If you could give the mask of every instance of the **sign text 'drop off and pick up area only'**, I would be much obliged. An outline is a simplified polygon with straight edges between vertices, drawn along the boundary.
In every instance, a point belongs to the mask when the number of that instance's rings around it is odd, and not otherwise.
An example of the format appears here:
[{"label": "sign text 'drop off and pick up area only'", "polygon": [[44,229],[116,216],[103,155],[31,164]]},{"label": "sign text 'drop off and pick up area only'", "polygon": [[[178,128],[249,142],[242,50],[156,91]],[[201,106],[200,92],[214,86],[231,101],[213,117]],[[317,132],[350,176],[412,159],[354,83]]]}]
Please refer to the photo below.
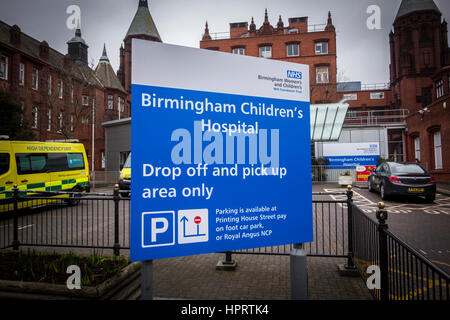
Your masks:
[{"label": "sign text 'drop off and pick up area only'", "polygon": [[135,261],[304,242],[313,240],[312,215],[309,92],[309,68],[303,65],[132,39],[132,152],[131,259]]}]

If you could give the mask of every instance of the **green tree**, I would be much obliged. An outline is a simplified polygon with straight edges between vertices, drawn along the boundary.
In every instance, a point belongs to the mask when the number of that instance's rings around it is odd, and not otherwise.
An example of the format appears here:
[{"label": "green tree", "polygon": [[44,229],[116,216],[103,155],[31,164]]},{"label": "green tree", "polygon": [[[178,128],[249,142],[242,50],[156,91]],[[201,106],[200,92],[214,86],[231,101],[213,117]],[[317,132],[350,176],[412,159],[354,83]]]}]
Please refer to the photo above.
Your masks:
[{"label": "green tree", "polygon": [[23,113],[22,109],[21,104],[8,93],[0,92],[0,135],[5,135],[9,136],[10,140],[21,141],[28,141],[37,140],[31,128],[30,122],[26,118]]}]

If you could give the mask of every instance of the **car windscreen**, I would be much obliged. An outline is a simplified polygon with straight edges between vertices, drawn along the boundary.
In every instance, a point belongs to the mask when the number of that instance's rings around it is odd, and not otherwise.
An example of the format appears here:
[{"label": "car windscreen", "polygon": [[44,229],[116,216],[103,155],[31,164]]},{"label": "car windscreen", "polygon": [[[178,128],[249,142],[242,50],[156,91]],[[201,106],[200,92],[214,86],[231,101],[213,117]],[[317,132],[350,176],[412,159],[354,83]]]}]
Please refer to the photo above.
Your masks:
[{"label": "car windscreen", "polygon": [[419,165],[413,164],[404,164],[392,163],[391,165],[390,163],[391,170],[393,174],[420,174],[422,175],[427,173]]}]

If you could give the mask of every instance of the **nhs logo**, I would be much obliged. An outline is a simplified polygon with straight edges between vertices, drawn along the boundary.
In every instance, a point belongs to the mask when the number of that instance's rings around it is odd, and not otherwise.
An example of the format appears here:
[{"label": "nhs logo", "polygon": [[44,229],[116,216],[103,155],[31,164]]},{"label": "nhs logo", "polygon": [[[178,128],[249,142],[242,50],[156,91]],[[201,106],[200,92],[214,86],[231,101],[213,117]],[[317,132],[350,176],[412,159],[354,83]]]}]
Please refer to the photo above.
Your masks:
[{"label": "nhs logo", "polygon": [[299,71],[287,70],[287,77],[290,78],[298,79],[302,79],[302,72]]}]

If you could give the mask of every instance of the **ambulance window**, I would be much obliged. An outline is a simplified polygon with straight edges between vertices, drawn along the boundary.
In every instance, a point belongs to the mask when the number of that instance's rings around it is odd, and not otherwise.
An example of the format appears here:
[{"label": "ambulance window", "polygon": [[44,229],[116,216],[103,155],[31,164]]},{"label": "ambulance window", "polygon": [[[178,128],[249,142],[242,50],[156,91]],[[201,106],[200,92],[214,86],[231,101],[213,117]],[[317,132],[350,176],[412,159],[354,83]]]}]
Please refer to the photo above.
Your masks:
[{"label": "ambulance window", "polygon": [[67,154],[67,162],[70,169],[84,169],[84,164],[83,155],[80,153],[76,154]]},{"label": "ambulance window", "polygon": [[9,154],[5,153],[0,153],[0,175],[1,175],[9,171],[9,166],[10,158]]},{"label": "ambulance window", "polygon": [[46,164],[46,157],[43,155],[32,155],[30,156],[31,170],[34,172],[41,172],[44,168]]},{"label": "ambulance window", "polygon": [[45,168],[47,162],[45,154],[17,154],[18,172],[20,174],[31,174],[44,172],[44,168]]},{"label": "ambulance window", "polygon": [[68,170],[68,168],[66,154],[62,153],[49,153],[48,155],[48,159],[47,168],[46,166],[47,171],[52,172],[64,171]]}]

